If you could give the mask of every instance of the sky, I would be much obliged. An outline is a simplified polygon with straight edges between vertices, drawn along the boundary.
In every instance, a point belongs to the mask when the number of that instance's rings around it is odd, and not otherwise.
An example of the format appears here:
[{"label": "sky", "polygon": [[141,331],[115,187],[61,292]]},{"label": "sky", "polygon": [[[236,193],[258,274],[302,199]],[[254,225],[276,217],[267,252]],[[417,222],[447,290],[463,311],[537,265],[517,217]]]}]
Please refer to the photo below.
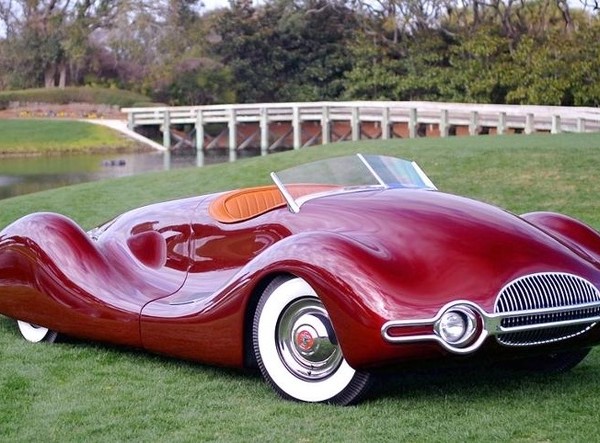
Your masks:
[{"label": "sky", "polygon": [[201,0],[204,5],[206,9],[214,9],[216,8],[229,6],[229,1],[227,0]]},{"label": "sky", "polygon": [[[202,2],[207,10],[212,9],[223,7],[229,7],[229,0],[202,0]],[[255,6],[261,3],[264,3],[264,0],[253,0],[253,5]]]}]

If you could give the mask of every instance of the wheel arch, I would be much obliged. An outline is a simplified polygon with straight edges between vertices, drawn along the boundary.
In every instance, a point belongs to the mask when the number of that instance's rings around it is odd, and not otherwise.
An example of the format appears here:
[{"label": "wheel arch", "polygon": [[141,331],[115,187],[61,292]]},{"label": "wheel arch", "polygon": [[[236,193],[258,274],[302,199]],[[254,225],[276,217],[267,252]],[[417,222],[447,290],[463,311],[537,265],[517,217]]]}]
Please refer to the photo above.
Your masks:
[{"label": "wheel arch", "polygon": [[392,294],[407,270],[401,267],[399,272],[389,274],[381,264],[382,257],[390,257],[392,253],[386,250],[384,245],[370,245],[337,233],[310,232],[293,236],[274,245],[267,254],[252,262],[243,272],[255,282],[244,300],[242,335],[243,350],[242,355],[244,367],[255,367],[251,334],[253,320],[260,296],[271,282],[279,276],[299,277],[303,279],[315,290],[328,312],[346,359],[351,366],[357,368],[369,366],[381,359],[381,348],[386,346],[381,337],[380,327],[385,323],[389,309],[394,307],[396,302],[392,299],[382,299],[382,294]]},{"label": "wheel arch", "polygon": [[261,277],[261,278],[253,288],[247,301],[244,315],[243,336],[243,344],[244,368],[249,369],[255,369],[258,367],[253,348],[254,348],[252,334],[253,324],[254,318],[259,301],[263,293],[270,284],[278,277],[286,277],[293,278],[297,276],[292,273],[287,271],[273,271]]}]

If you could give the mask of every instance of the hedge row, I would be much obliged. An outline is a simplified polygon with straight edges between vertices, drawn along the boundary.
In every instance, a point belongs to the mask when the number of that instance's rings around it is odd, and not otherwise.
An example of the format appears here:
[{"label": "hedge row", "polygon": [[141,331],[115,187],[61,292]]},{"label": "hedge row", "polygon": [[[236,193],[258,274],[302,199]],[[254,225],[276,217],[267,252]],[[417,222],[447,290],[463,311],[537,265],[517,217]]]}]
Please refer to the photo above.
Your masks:
[{"label": "hedge row", "polygon": [[12,91],[0,91],[0,109],[7,107],[10,102],[31,103],[48,103],[55,104],[86,103],[112,105],[122,107],[148,105],[152,100],[143,95],[124,90],[93,87],[68,87],[63,89],[56,88],[48,89],[43,88]]}]

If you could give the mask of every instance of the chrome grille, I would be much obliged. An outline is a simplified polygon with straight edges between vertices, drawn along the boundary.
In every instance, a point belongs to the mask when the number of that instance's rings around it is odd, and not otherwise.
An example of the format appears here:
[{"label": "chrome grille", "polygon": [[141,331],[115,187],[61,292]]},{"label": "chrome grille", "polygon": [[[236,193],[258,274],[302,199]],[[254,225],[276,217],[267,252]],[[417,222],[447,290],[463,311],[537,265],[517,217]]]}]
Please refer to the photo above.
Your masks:
[{"label": "chrome grille", "polygon": [[[500,326],[505,329],[524,327],[531,325],[548,324],[548,328],[500,333],[496,335],[498,341],[504,345],[513,346],[523,346],[543,344],[567,339],[584,333],[594,326],[596,319],[586,322],[585,318],[592,318],[600,316],[600,308],[597,304],[600,300],[600,293],[596,287],[586,280],[574,275],[562,273],[540,273],[526,276],[515,280],[503,288],[496,301],[495,313],[508,313],[515,312],[515,316],[508,316],[502,319]],[[573,308],[551,313],[528,313],[527,311],[566,307]],[[595,302],[596,306],[586,306]],[[568,324],[572,320],[575,324]]]}]

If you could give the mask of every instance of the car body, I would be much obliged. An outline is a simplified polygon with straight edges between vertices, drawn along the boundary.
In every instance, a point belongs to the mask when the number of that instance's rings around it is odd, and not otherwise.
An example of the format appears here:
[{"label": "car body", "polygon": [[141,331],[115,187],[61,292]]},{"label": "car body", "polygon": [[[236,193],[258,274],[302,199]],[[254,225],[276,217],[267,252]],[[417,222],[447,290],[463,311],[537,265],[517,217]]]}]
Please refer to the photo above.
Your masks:
[{"label": "car body", "polygon": [[520,362],[538,370],[566,370],[578,363],[600,339],[600,233],[579,221],[556,213],[540,212],[518,216],[488,204],[440,192],[414,162],[389,157],[360,155],[319,161],[272,174],[275,185],[230,191],[150,205],[124,214],[87,233],[68,218],[54,213],[34,213],[13,223],[0,232],[0,313],[17,320],[21,332],[28,341],[53,341],[58,334],[142,348],[149,351],[210,364],[241,368],[258,366],[269,384],[283,397],[301,401],[346,404],[357,402],[367,390],[376,372],[413,363],[485,359]]}]

